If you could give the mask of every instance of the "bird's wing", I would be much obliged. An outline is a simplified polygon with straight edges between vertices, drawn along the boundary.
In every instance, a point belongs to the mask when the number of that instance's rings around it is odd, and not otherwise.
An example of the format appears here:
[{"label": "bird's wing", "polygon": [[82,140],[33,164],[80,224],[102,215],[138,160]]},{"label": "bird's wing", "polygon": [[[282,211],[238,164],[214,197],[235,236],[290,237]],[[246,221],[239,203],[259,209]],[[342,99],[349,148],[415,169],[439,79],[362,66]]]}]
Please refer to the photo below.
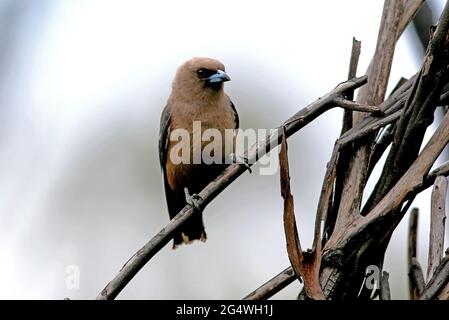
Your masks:
[{"label": "bird's wing", "polygon": [[161,116],[160,126],[159,141],[159,154],[160,162],[163,173],[165,195],[169,211],[170,218],[172,218],[183,208],[184,204],[171,189],[168,184],[166,169],[167,150],[168,146],[170,130],[170,124],[171,114],[170,109],[168,104],[164,109]]},{"label": "bird's wing", "polygon": [[165,171],[165,163],[167,154],[167,150],[169,138],[169,128],[171,116],[170,110],[168,104],[164,109],[162,113],[160,122],[159,143],[159,156],[161,168]]},{"label": "bird's wing", "polygon": [[235,124],[236,124],[235,129],[239,129],[239,117],[236,109],[234,104],[233,104],[232,100],[229,99],[230,103],[234,116]]}]

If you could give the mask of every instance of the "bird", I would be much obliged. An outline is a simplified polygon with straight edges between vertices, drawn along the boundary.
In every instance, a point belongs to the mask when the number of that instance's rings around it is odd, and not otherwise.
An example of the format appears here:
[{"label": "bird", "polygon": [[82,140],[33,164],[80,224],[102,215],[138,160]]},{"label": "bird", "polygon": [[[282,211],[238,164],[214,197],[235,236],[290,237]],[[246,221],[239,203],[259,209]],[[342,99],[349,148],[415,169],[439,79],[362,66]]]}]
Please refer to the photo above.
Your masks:
[{"label": "bird", "polygon": [[[159,137],[159,153],[160,163],[163,175],[165,194],[170,219],[174,218],[180,210],[188,204],[195,206],[195,196],[221,173],[226,167],[226,158],[233,154],[235,146],[230,150],[221,150],[221,163],[205,163],[204,159],[198,162],[192,161],[194,157],[194,134],[195,122],[201,124],[201,134],[208,129],[216,129],[224,141],[225,130],[237,130],[239,126],[239,116],[233,103],[229,97],[224,91],[224,83],[231,80],[226,72],[224,64],[215,59],[204,57],[194,57],[180,65],[177,70],[172,83],[172,89],[161,115]],[[203,222],[202,212],[197,208],[196,212],[175,233],[173,239],[173,250],[182,244],[190,244],[195,240],[206,241],[207,237]],[[178,129],[187,133],[189,138],[183,147],[187,147],[189,159],[188,163],[175,161],[170,156],[179,142],[170,140],[170,136]],[[201,141],[201,151],[210,142]]]}]

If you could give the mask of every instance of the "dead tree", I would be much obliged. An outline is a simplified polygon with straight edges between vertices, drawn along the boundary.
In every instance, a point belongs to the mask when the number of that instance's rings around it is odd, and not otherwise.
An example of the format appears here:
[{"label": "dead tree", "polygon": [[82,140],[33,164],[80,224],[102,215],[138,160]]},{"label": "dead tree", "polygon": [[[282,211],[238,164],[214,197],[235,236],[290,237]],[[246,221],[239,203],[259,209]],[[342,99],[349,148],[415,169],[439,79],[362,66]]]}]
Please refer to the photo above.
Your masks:
[{"label": "dead tree", "polygon": [[[445,209],[449,161],[433,171],[429,171],[449,141],[449,114],[445,116],[428,142],[423,146],[425,133],[433,121],[436,108],[447,104],[449,91],[446,87],[449,79],[449,4],[446,5],[437,25],[430,30],[430,39],[421,68],[415,76],[401,81],[387,98],[385,96],[397,40],[423,4],[425,0],[385,0],[375,53],[365,76],[357,78],[356,74],[361,42],[354,40],[349,71],[349,79],[287,120],[274,132],[248,149],[242,157],[248,159],[251,165],[280,143],[281,194],[284,199],[284,229],[291,266],[248,295],[245,299],[267,299],[297,279],[304,282],[304,290],[299,295],[299,299],[371,299],[377,295],[381,299],[390,299],[387,271],[381,272],[378,279],[379,287],[375,294],[364,285],[367,267],[374,266],[382,271],[385,252],[395,229],[412,204],[416,195],[433,185],[429,257],[426,279],[416,257],[416,245],[417,209],[411,215],[408,247],[409,261],[410,295],[411,299],[449,299],[449,252],[443,253]],[[296,227],[293,197],[290,191],[290,180],[288,166],[287,139],[322,114],[333,107],[342,107],[344,112],[341,134],[336,141],[325,175],[316,214],[314,239],[312,250],[302,251]],[[114,299],[139,270],[161,249],[170,241],[175,232],[196,210],[187,206],[125,264],[116,276],[98,295],[97,299]],[[203,208],[247,169],[242,165],[232,164],[200,193],[199,207]],[[390,146],[380,177],[363,207],[362,196],[373,169]],[[357,98],[353,102],[354,90],[359,88]]]}]

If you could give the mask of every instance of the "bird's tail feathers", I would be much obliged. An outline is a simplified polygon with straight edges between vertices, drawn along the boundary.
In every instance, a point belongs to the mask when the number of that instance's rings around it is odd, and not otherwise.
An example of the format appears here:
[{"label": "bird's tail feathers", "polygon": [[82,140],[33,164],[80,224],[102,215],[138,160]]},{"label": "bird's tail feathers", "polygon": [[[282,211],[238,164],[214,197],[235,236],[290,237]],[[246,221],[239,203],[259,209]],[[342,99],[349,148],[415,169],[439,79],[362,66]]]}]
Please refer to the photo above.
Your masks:
[{"label": "bird's tail feathers", "polygon": [[184,244],[191,244],[195,240],[199,240],[203,242],[207,241],[207,235],[205,231],[201,215],[195,215],[185,222],[185,223],[181,228],[174,236],[173,249],[176,249],[179,245]]}]

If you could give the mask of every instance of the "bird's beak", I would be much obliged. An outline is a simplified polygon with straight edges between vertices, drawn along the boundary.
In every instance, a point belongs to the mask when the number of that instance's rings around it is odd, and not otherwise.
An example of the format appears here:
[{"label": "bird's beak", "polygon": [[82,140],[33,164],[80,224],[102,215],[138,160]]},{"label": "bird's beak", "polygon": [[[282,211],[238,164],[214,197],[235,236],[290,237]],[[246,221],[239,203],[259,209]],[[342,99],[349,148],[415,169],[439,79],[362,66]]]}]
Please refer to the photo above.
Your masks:
[{"label": "bird's beak", "polygon": [[211,83],[217,83],[221,82],[230,81],[231,80],[229,76],[223,71],[221,70],[217,70],[217,72],[212,75],[208,78],[206,79]]}]

